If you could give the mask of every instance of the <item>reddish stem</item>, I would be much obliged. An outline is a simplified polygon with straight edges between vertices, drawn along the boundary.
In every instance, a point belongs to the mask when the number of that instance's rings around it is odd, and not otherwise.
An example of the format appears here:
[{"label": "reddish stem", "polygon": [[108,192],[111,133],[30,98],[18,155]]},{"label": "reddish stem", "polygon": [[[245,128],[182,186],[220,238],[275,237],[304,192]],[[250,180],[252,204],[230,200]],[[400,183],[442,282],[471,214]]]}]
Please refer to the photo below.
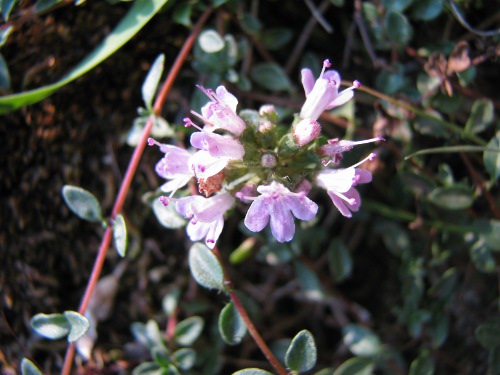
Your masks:
[{"label": "reddish stem", "polygon": [[217,247],[214,247],[213,252],[219,260],[219,263],[223,269],[224,279],[224,284],[229,286],[228,293],[234,305],[244,322],[250,334],[261,351],[271,365],[272,365],[279,375],[287,375],[288,373],[271,351],[257,330],[248,314],[232,287],[232,283],[228,276],[220,254]]},{"label": "reddish stem", "polygon": [[[167,96],[180,69],[195,41],[198,34],[211,13],[212,9],[208,8],[202,15],[187,38],[174,63],[155,101],[153,108],[156,114],[160,113]],[[153,123],[150,116],[144,129],[139,142],[133,153],[123,180],[110,217],[110,222],[120,213],[147,142]],[[101,272],[112,237],[112,229],[109,225],[105,231],[92,272],[79,308],[79,313],[83,315],[86,311],[91,297],[93,293]],[[75,344],[71,343],[68,348],[65,357],[62,371],[62,375],[69,375],[71,370],[75,349]]]},{"label": "reddish stem", "polygon": [[288,373],[274,355],[261,336],[255,327],[247,312],[241,303],[236,293],[232,290],[229,290],[229,295],[235,307],[239,313],[245,324],[250,334],[268,361],[272,365],[279,375],[287,375]]}]

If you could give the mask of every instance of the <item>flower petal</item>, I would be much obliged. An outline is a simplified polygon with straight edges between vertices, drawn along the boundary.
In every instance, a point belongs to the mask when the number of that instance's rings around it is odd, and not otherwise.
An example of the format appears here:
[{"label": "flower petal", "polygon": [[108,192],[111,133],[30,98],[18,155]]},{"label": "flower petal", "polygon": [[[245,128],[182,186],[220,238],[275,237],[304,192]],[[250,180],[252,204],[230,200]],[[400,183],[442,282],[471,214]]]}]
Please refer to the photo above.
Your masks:
[{"label": "flower petal", "polygon": [[262,196],[255,199],[247,211],[244,221],[245,226],[251,231],[256,232],[263,230],[269,221],[269,213],[268,208]]}]

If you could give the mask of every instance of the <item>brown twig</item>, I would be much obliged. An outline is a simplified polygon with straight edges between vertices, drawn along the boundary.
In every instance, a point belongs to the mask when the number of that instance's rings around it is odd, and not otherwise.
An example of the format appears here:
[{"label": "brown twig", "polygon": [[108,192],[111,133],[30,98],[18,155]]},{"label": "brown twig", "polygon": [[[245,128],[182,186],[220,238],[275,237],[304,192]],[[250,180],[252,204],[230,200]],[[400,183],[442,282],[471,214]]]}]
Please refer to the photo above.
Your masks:
[{"label": "brown twig", "polygon": [[[211,13],[212,9],[208,8],[202,15],[194,27],[191,33],[186,40],[173,65],[155,101],[153,108],[156,114],[160,113],[168,94],[179,71],[194,43],[198,34]],[[124,178],[121,184],[110,218],[111,221],[121,212],[123,205],[147,142],[151,130],[153,125],[153,121],[150,117],[144,129],[139,142],[133,153]],[[86,311],[90,300],[100,275],[108,251],[112,236],[112,227],[108,226],[105,231],[92,272],[79,308],[79,313],[83,315]],[[75,344],[71,343],[68,347],[65,357],[62,372],[63,375],[69,375],[72,365],[75,349]]]}]

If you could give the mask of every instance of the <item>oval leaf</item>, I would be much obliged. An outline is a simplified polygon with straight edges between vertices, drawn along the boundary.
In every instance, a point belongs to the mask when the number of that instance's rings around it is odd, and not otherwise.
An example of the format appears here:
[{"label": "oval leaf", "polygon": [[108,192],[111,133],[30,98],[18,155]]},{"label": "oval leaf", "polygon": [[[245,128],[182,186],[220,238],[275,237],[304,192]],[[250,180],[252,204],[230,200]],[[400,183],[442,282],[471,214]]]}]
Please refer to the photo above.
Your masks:
[{"label": "oval leaf", "polygon": [[196,243],[190,248],[189,257],[189,267],[194,278],[200,285],[209,289],[217,289],[223,292],[224,288],[224,280],[223,271],[218,259],[208,247],[200,243]]},{"label": "oval leaf", "polygon": [[444,5],[442,0],[420,0],[415,2],[414,6],[412,8],[412,17],[415,19],[426,21],[432,20],[441,14]]},{"label": "oval leaf", "polygon": [[422,350],[418,357],[411,363],[410,368],[409,375],[434,375],[434,363],[432,359],[429,354],[429,350]]},{"label": "oval leaf", "polygon": [[158,84],[162,75],[164,67],[165,55],[161,53],[155,60],[152,65],[150,69],[142,86],[142,97],[146,106],[146,108],[151,109],[153,100],[157,91]]},{"label": "oval leaf", "polygon": [[193,316],[186,319],[178,323],[176,327],[175,334],[175,338],[178,344],[185,346],[189,346],[198,338],[202,331],[204,326],[204,321],[201,317],[197,316]]},{"label": "oval leaf", "polygon": [[176,365],[178,367],[183,370],[187,370],[191,369],[194,365],[196,360],[196,353],[193,349],[189,348],[181,348],[173,353],[172,355],[172,359]]},{"label": "oval leaf", "polygon": [[101,208],[99,202],[93,194],[79,187],[67,185],[65,185],[62,190],[62,194],[65,201],[70,210],[82,219],[94,222],[98,222],[103,220],[101,212]]},{"label": "oval leaf", "polygon": [[154,199],[151,206],[156,217],[160,224],[165,227],[169,229],[177,229],[182,227],[186,225],[186,220],[176,212],[174,204],[170,204],[165,207],[159,199]]},{"label": "oval leaf", "polygon": [[405,16],[401,13],[393,11],[389,11],[386,15],[384,20],[384,24],[386,32],[387,37],[390,41],[395,43],[401,46],[407,44],[411,39],[413,34],[413,30],[411,25]]},{"label": "oval leaf", "polygon": [[451,186],[449,187],[441,188],[437,188],[432,191],[428,196],[428,198],[432,203],[441,208],[451,210],[462,210],[471,206],[473,202],[473,198],[471,193],[469,189],[465,187],[459,186]]},{"label": "oval leaf", "polygon": [[262,87],[269,90],[274,91],[291,90],[291,83],[283,69],[278,65],[274,63],[264,63],[255,65],[250,74],[251,78],[258,84]]},{"label": "oval leaf", "polygon": [[90,326],[89,322],[87,318],[77,312],[73,311],[64,311],[64,315],[70,327],[70,331],[68,335],[68,341],[73,342],[77,340],[83,336],[88,330]]},{"label": "oval leaf", "polygon": [[42,375],[42,373],[39,369],[32,361],[27,358],[23,358],[21,362],[21,374],[24,375]]},{"label": "oval leaf", "polygon": [[241,317],[239,313],[234,306],[234,305],[231,301],[223,308],[219,316],[218,326],[220,335],[225,342],[230,345],[235,345],[240,343],[244,336],[246,332],[247,328],[245,323]]},{"label": "oval leaf", "polygon": [[113,234],[115,246],[117,251],[120,256],[124,257],[126,254],[127,246],[128,242],[126,224],[123,216],[120,214],[115,217],[113,224]]},{"label": "oval leaf", "polygon": [[340,365],[335,371],[332,375],[371,375],[373,371],[375,364],[372,359],[354,357],[349,359]]},{"label": "oval leaf", "polygon": [[379,338],[370,330],[362,326],[354,324],[348,324],[343,329],[343,342],[350,350],[354,354],[361,357],[372,357],[378,354],[381,350],[381,343]]},{"label": "oval leaf", "polygon": [[316,364],[317,356],[317,351],[313,335],[308,330],[303,330],[294,337],[285,355],[285,362],[288,368],[289,368],[293,371],[301,372],[310,370]]},{"label": "oval leaf", "polygon": [[292,31],[288,28],[274,28],[262,32],[259,37],[261,41],[265,46],[269,50],[276,50],[282,47],[288,43],[292,39],[293,35]]},{"label": "oval leaf", "polygon": [[474,134],[479,133],[486,129],[492,122],[494,118],[494,107],[492,101],[487,99],[479,99],[474,102],[472,106],[470,115],[465,126],[465,132]]},{"label": "oval leaf", "polygon": [[328,256],[329,268],[332,276],[337,284],[349,277],[351,273],[353,268],[353,264],[351,256],[349,251],[343,242],[339,240],[333,240],[330,244],[328,250]]},{"label": "oval leaf", "polygon": [[[500,152],[488,151],[483,152],[483,162],[487,171],[490,175],[492,179],[497,180],[500,176]],[[489,142],[487,146],[488,149],[496,149],[500,150],[500,130]]]},{"label": "oval leaf", "polygon": [[249,368],[241,370],[235,372],[231,375],[273,375],[273,374],[267,371],[261,369],[255,368]]},{"label": "oval leaf", "polygon": [[63,337],[67,335],[70,331],[71,327],[65,316],[62,314],[57,313],[53,314],[45,314],[41,313],[35,315],[30,321],[31,327],[40,335],[49,339],[58,339]]},{"label": "oval leaf", "polygon": [[222,50],[225,44],[224,39],[220,36],[218,32],[214,30],[207,30],[202,32],[199,37],[198,42],[202,50],[207,53],[215,53]]},{"label": "oval leaf", "polygon": [[500,346],[500,321],[493,321],[495,322],[490,322],[482,324],[476,329],[475,334],[476,338],[484,348],[491,349]]}]

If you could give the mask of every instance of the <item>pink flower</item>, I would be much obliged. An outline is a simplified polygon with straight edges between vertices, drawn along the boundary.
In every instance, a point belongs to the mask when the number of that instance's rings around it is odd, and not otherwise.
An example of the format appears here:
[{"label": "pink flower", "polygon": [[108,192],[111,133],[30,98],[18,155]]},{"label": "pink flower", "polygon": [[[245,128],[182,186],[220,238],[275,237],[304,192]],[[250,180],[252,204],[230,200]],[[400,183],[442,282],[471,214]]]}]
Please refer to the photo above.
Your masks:
[{"label": "pink flower", "polygon": [[150,138],[148,142],[151,145],[157,144],[165,155],[156,165],[155,170],[160,177],[171,180],[162,185],[161,190],[165,192],[173,192],[187,184],[194,175],[192,169],[190,169],[188,161],[192,155],[190,152],[182,148],[176,146],[165,144],[161,144]]},{"label": "pink flower", "polygon": [[293,128],[292,132],[295,143],[299,146],[303,146],[307,144],[313,140],[318,137],[321,131],[321,127],[318,121],[311,119],[307,118],[302,120],[297,124]]},{"label": "pink flower", "polygon": [[304,193],[293,193],[282,184],[274,181],[269,185],[261,185],[256,189],[261,195],[253,199],[253,201],[247,212],[244,222],[247,228],[254,232],[262,231],[270,221],[271,231],[274,237],[280,242],[290,241],[293,237],[295,231],[294,216],[302,220],[308,221],[313,219],[317,213],[318,207],[313,201],[306,197]]},{"label": "pink flower", "polygon": [[358,211],[361,204],[361,198],[358,192],[354,187],[358,184],[371,182],[372,178],[372,174],[368,170],[351,167],[346,169],[326,169],[318,173],[316,180],[317,185],[325,189],[335,205],[343,216],[348,217],[352,217],[352,212]]},{"label": "pink flower", "polygon": [[237,139],[230,137],[204,131],[196,132],[191,135],[191,145],[200,150],[190,158],[189,163],[197,178],[207,178],[216,174],[225,168],[231,160],[242,160],[245,153],[243,146]]},{"label": "pink flower", "polygon": [[191,241],[195,242],[205,238],[205,243],[209,248],[213,248],[222,231],[224,223],[224,215],[227,210],[231,208],[235,200],[229,193],[225,192],[206,198],[198,195],[181,198],[176,201],[176,210],[182,215],[190,220],[187,226],[186,231]]},{"label": "pink flower", "polygon": [[225,87],[221,85],[215,91],[198,86],[211,100],[210,102],[203,106],[201,110],[202,116],[206,124],[204,129],[212,132],[217,129],[223,129],[228,131],[237,136],[242,134],[246,127],[245,121],[236,114],[236,109],[238,102],[235,96],[228,92]]},{"label": "pink flower", "polygon": [[328,110],[341,105],[350,100],[353,96],[353,90],[360,87],[359,81],[354,81],[351,87],[339,93],[338,91],[341,81],[340,75],[335,70],[324,70],[332,65],[326,59],[323,64],[323,68],[319,78],[315,81],[312,71],[306,68],[301,70],[302,82],[306,96],[306,100],[300,112],[300,117],[304,119],[310,119],[317,120],[324,110]]}]

